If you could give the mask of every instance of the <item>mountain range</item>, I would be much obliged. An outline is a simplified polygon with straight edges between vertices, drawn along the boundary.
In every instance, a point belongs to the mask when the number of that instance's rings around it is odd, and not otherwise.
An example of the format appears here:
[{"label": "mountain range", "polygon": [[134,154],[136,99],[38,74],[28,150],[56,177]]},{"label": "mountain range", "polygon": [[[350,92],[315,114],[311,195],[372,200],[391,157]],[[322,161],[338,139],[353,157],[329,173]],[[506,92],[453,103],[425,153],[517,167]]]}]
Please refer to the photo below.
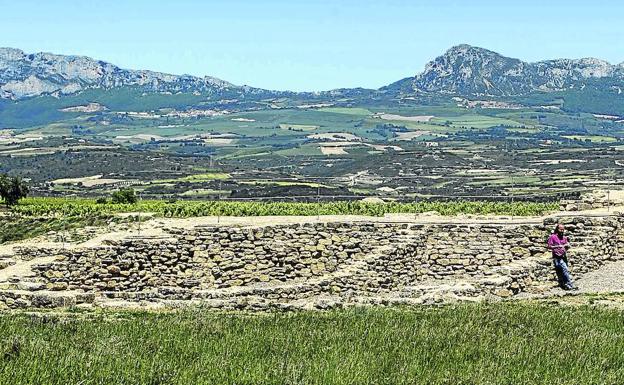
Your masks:
[{"label": "mountain range", "polygon": [[598,93],[602,97],[624,99],[622,92],[624,85],[624,63],[616,65],[595,58],[549,60],[530,63],[507,57],[486,49],[463,44],[453,47],[426,65],[424,71],[414,76],[403,79],[377,90],[359,89],[344,89],[321,92],[300,93],[285,91],[274,91],[246,86],[237,86],[223,80],[208,76],[174,75],[145,70],[132,70],[122,69],[110,63],[81,56],[69,56],[46,53],[29,54],[15,48],[0,48],[0,99],[17,101],[49,94],[58,98],[91,90],[107,91],[129,87],[144,93],[173,94],[194,94],[214,100],[221,98],[254,99],[277,97],[305,99],[321,97],[327,99],[344,97],[388,99],[427,95],[500,98],[564,92],[586,93],[595,99]]},{"label": "mountain range", "polygon": [[87,89],[111,89],[130,86],[135,86],[143,89],[147,92],[172,92],[218,93],[225,91],[235,91],[252,94],[266,91],[250,87],[239,87],[211,76],[200,77],[185,75],[175,75],[145,70],[132,70],[122,69],[110,63],[83,56],[70,56],[47,53],[28,54],[18,49],[10,48],[0,48],[0,97],[15,100],[47,94],[58,96],[74,94]]}]

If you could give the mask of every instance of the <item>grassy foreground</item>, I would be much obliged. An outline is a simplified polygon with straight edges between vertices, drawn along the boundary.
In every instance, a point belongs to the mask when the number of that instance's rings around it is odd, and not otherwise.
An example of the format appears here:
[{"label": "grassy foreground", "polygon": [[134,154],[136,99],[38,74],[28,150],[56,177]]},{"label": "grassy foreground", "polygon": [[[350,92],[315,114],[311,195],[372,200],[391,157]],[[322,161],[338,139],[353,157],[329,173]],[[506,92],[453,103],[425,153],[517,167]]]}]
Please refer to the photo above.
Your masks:
[{"label": "grassy foreground", "polygon": [[0,314],[0,384],[326,384],[621,384],[624,377],[624,315],[622,311],[581,307],[557,307],[533,304],[504,303],[479,305],[469,304],[439,308],[399,309],[357,309],[318,313],[265,314],[253,315],[191,311],[176,313],[100,313],[59,318],[52,315]]},{"label": "grassy foreground", "polygon": [[110,218],[102,216],[79,216],[55,217],[44,217],[16,215],[14,216],[8,216],[0,217],[0,244],[8,242],[31,238],[44,234],[51,231],[65,231],[88,226],[102,226],[107,224]]}]

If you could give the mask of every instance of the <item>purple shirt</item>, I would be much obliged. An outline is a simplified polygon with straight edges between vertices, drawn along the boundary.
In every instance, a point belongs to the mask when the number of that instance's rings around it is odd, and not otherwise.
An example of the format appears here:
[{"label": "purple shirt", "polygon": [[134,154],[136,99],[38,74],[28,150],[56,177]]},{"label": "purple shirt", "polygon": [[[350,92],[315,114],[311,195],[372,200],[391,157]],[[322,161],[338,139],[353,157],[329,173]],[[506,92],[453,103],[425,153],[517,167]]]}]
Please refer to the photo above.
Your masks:
[{"label": "purple shirt", "polygon": [[568,244],[568,238],[564,235],[561,239],[557,233],[550,234],[548,241],[548,248],[552,250],[553,256],[560,258],[566,254],[566,250],[564,245]]}]

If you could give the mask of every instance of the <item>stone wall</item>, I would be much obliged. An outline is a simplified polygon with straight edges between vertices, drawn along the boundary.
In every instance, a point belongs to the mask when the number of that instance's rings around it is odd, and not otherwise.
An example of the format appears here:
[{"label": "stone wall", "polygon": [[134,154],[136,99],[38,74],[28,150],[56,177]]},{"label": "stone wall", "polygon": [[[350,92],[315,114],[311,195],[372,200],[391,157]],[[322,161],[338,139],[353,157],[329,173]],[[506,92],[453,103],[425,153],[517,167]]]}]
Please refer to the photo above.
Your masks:
[{"label": "stone wall", "polygon": [[195,300],[224,303],[257,303],[286,305],[298,301],[313,302],[321,297],[342,303],[409,302],[426,302],[441,296],[462,298],[489,295],[508,297],[521,292],[540,290],[554,282],[554,275],[545,241],[558,219],[567,225],[573,248],[570,254],[572,272],[576,275],[593,270],[607,262],[620,259],[622,255],[622,217],[608,216],[553,218],[523,223],[406,223],[354,222],[310,223],[258,227],[210,226],[171,230],[165,238],[130,238],[95,247],[68,251],[37,249],[23,251],[22,259],[32,259],[44,255],[58,255],[53,262],[35,265],[31,268],[39,290],[94,293],[96,297],[130,300]]}]

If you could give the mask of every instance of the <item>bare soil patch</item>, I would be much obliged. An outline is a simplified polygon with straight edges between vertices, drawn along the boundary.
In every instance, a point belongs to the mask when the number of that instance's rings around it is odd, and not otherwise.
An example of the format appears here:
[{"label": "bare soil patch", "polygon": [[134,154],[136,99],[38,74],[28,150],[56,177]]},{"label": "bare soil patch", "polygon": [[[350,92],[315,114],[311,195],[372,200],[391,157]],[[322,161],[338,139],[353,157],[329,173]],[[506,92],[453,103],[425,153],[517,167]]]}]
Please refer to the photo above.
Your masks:
[{"label": "bare soil patch", "polygon": [[379,114],[375,116],[383,120],[401,121],[416,122],[420,122],[424,123],[428,122],[436,116],[430,115],[409,116],[405,116],[393,114]]}]

